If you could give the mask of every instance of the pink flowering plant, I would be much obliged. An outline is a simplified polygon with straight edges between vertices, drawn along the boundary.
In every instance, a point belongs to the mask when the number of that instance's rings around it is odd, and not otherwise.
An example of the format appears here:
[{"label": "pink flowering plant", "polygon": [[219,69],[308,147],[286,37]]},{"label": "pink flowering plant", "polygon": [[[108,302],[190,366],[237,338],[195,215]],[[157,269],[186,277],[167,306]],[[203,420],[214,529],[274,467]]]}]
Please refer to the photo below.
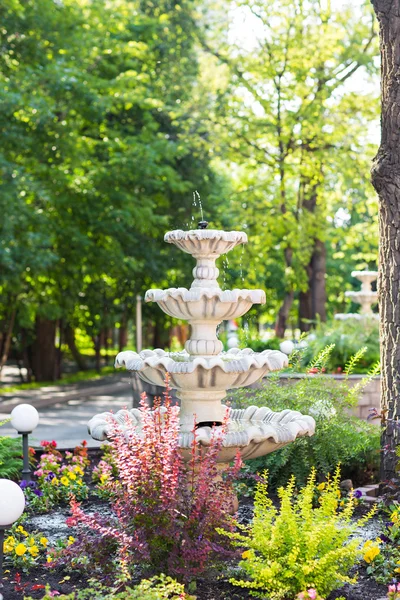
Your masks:
[{"label": "pink flowering plant", "polygon": [[56,441],[42,441],[41,445],[44,450],[34,472],[36,480],[31,482],[21,481],[20,486],[24,491],[28,507],[36,512],[46,512],[61,502],[68,502],[71,494],[80,500],[87,498],[88,488],[84,480],[85,471],[89,464],[87,453],[87,445],[85,441],[72,452],[65,452],[65,455],[58,451]]},{"label": "pink flowering plant", "polygon": [[113,459],[113,451],[111,446],[107,445],[102,446],[103,455],[102,459],[98,463],[92,470],[92,480],[96,485],[95,493],[99,498],[109,500],[111,492],[109,484],[110,478],[118,478],[118,472]]},{"label": "pink flowering plant", "polygon": [[[210,447],[202,448],[198,443],[195,429],[192,433],[190,460],[185,465],[179,447],[179,408],[172,405],[168,386],[164,402],[151,411],[144,396],[141,403],[142,435],[133,427],[128,417],[122,428],[115,420],[110,420],[108,435],[112,452],[112,460],[118,472],[117,478],[109,471],[104,483],[110,493],[112,514],[109,518],[85,513],[75,499],[71,502],[72,514],[69,524],[78,528],[77,541],[64,551],[53,555],[53,564],[69,562],[72,567],[89,566],[92,576],[96,567],[104,579],[105,570],[119,581],[130,579],[135,564],[148,565],[153,571],[166,573],[187,580],[203,572],[220,557],[235,554],[231,540],[220,531],[232,531],[234,527],[230,514],[233,507],[233,483],[241,467],[240,458],[221,476],[217,466],[217,458],[222,446],[226,423],[214,429]],[[110,557],[114,557],[114,567],[110,569]]]},{"label": "pink flowering plant", "polygon": [[309,588],[309,589],[303,592],[301,592],[296,596],[296,600],[323,600],[323,599],[314,588]]},{"label": "pink flowering plant", "polygon": [[390,600],[400,600],[400,583],[396,583],[398,584],[392,584],[388,586],[388,591],[387,598]]}]

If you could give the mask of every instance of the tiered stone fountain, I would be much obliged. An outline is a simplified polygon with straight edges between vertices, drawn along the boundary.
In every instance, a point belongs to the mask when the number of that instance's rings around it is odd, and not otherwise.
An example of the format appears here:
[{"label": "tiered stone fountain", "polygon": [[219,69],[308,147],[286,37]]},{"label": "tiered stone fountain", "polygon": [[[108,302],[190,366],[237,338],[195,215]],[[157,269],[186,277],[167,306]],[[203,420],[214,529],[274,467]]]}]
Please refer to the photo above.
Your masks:
[{"label": "tiered stone fountain", "polygon": [[[184,457],[189,457],[195,426],[197,443],[206,446],[210,444],[213,425],[220,426],[224,420],[227,410],[229,417],[228,425],[219,459],[222,464],[234,459],[238,449],[244,459],[262,456],[286,445],[300,436],[311,436],[316,428],[314,418],[288,409],[276,413],[265,407],[250,406],[246,409],[229,409],[221,403],[228,389],[244,387],[253,384],[269,372],[282,369],[287,363],[287,356],[281,352],[272,350],[256,353],[249,349],[240,350],[235,348],[226,353],[216,333],[218,325],[224,320],[237,318],[245,314],[253,304],[265,303],[265,293],[261,290],[238,289],[222,291],[217,280],[219,272],[215,262],[218,257],[230,251],[239,244],[247,243],[247,236],[244,232],[233,231],[207,230],[207,222],[200,222],[197,230],[185,231],[179,230],[168,232],[164,239],[195,258],[197,263],[193,270],[194,280],[190,288],[152,289],[146,292],[146,302],[156,302],[164,312],[175,318],[187,320],[191,326],[191,336],[185,345],[185,351],[180,353],[169,353],[160,349],[143,351],[139,354],[131,351],[121,352],[116,359],[116,366],[137,372],[141,379],[152,384],[163,386],[167,372],[180,400],[180,445]],[[94,439],[106,440],[110,419],[116,419],[122,426],[126,426],[126,416],[140,431],[142,414],[138,408],[111,413],[103,413],[94,417],[89,424],[89,432]]]},{"label": "tiered stone fountain", "polygon": [[360,313],[352,313],[336,314],[334,319],[341,320],[345,320],[350,318],[361,319],[366,317],[379,318],[377,314],[372,312],[372,306],[378,302],[378,292],[371,289],[372,283],[377,280],[378,274],[376,271],[354,271],[350,274],[361,282],[361,289],[358,291],[346,291],[344,295],[356,303],[361,304]]}]

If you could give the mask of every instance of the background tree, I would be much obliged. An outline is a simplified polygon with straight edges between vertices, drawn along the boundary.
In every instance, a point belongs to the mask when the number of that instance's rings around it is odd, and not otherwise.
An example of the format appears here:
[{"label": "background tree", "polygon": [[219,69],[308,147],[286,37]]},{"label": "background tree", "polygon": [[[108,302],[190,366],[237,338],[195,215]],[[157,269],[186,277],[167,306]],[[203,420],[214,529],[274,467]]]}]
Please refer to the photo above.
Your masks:
[{"label": "background tree", "polygon": [[194,1],[184,0],[178,2],[122,1],[80,3],[73,0],[58,3],[48,0],[22,2],[14,1],[1,4],[1,96],[0,123],[2,133],[0,194],[3,210],[0,259],[4,274],[1,285],[1,303],[3,363],[9,349],[11,330],[37,381],[53,379],[60,373],[55,346],[56,332],[60,349],[64,339],[83,366],[74,346],[73,331],[77,325],[93,339],[98,366],[100,346],[109,327],[131,317],[136,294],[164,279],[173,263],[162,246],[162,231],[173,226],[183,226],[191,220],[193,189],[217,197],[216,178],[209,168],[208,148],[203,133],[187,126],[191,92],[198,69],[194,45]]},{"label": "background tree", "polygon": [[367,89],[360,92],[351,86],[351,80],[362,70],[364,78],[374,71],[373,59],[376,53],[375,34],[372,13],[367,7],[333,7],[330,2],[281,0],[243,0],[234,4],[242,19],[252,24],[255,34],[245,44],[241,35],[235,36],[231,29],[224,36],[214,35],[219,42],[206,40],[203,44],[229,72],[228,84],[220,89],[219,100],[210,116],[220,152],[236,175],[236,220],[253,233],[251,262],[259,274],[264,270],[265,288],[275,284],[280,305],[276,322],[276,335],[283,336],[296,294],[299,299],[300,327],[307,330],[310,320],[326,318],[326,270],[329,215],[338,203],[338,189],[347,190],[361,184],[364,189],[369,185],[360,181],[359,172],[366,164],[365,157],[370,151],[368,140],[368,123],[375,119],[377,103]]}]

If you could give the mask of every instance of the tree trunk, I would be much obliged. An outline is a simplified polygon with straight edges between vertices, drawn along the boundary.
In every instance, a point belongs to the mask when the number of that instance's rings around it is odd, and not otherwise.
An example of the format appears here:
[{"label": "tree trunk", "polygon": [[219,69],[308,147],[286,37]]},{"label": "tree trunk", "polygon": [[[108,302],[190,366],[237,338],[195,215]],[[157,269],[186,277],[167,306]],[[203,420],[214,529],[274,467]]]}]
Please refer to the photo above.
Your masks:
[{"label": "tree trunk", "polygon": [[119,352],[121,352],[126,348],[127,344],[128,336],[128,332],[127,325],[123,323],[121,323],[121,325],[118,331],[118,340]]},{"label": "tree trunk", "polygon": [[99,334],[93,337],[92,339],[94,344],[95,354],[95,368],[97,372],[100,372],[101,368],[101,356],[102,336],[100,331]]},{"label": "tree trunk", "polygon": [[400,137],[400,6],[399,1],[373,0],[373,4],[380,26],[381,66],[381,143],[372,167],[372,182],[379,196],[379,220],[380,242],[378,284],[381,336],[382,388],[382,412],[383,416],[382,431],[382,476],[384,480],[391,479],[395,474],[396,457],[395,448],[399,441],[398,419],[400,418],[400,286]]},{"label": "tree trunk", "polygon": [[[287,289],[283,302],[278,312],[278,313],[275,325],[275,335],[280,338],[283,338],[287,327],[287,322],[291,307],[293,303],[294,297],[294,293],[293,289]],[[291,267],[293,258],[293,252],[291,248],[287,247],[284,251],[285,261],[286,267]]]},{"label": "tree trunk", "polygon": [[67,345],[77,365],[79,370],[87,370],[88,368],[85,358],[81,354],[78,349],[75,342],[75,333],[74,329],[68,323],[64,328],[64,338]]},{"label": "tree trunk", "polygon": [[57,324],[59,335],[58,346],[56,349],[56,379],[61,379],[62,375],[62,360],[63,356],[62,352],[63,336],[63,329],[62,320],[60,319]]},{"label": "tree trunk", "polygon": [[0,350],[1,348],[0,363],[0,373],[7,360],[10,349],[15,319],[16,313],[16,308],[13,308],[10,315],[8,322],[8,326],[1,339]]},{"label": "tree trunk", "polygon": [[35,325],[35,339],[31,347],[31,368],[37,382],[54,381],[56,378],[57,354],[55,345],[56,321],[52,321],[41,317],[37,317]]},{"label": "tree trunk", "polygon": [[308,280],[308,288],[306,292],[301,292],[299,296],[299,314],[300,328],[302,332],[309,331],[313,325],[312,321],[316,321],[318,317],[322,321],[326,321],[326,248],[324,243],[319,240],[315,240],[314,250],[307,268]]},{"label": "tree trunk", "polygon": [[287,327],[287,322],[291,307],[293,303],[294,297],[294,291],[289,291],[286,295],[280,309],[279,309],[275,326],[275,335],[280,338],[283,338]]}]

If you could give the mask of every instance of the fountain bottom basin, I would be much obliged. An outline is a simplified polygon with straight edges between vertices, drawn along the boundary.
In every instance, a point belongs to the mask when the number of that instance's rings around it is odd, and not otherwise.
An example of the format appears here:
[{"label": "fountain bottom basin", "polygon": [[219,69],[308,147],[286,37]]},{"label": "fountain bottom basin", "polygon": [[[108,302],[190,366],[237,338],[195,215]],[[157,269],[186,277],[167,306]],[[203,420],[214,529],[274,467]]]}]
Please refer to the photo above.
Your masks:
[{"label": "fountain bottom basin", "polygon": [[[218,462],[227,463],[233,460],[239,450],[243,460],[259,457],[270,453],[294,441],[299,437],[312,436],[315,431],[315,420],[310,416],[302,415],[299,411],[285,410],[276,413],[265,407],[251,406],[245,409],[235,409],[224,407],[227,412],[227,428],[205,426],[199,427],[196,431],[196,443],[204,447],[210,446],[215,432],[224,431],[222,448],[218,457]],[[116,421],[123,430],[133,427],[141,432],[142,414],[140,409],[120,410],[116,414],[108,412],[102,413],[92,418],[88,425],[89,434],[96,440],[102,441],[106,440],[111,429],[111,421]],[[179,438],[179,444],[184,460],[190,460],[194,437],[193,432],[181,432]]]}]

